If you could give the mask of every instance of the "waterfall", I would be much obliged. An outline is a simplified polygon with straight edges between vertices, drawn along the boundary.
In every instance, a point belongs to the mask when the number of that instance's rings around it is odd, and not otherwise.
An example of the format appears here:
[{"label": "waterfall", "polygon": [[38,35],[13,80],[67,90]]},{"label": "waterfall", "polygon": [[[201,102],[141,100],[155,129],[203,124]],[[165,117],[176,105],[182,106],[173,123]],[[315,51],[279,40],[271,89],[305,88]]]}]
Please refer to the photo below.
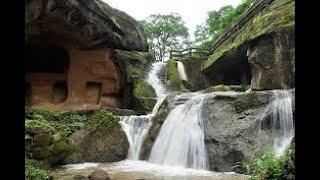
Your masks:
[{"label": "waterfall", "polygon": [[178,61],[176,61],[177,63],[177,67],[179,75],[182,80],[188,81],[188,79],[185,71],[184,64],[182,62]]},{"label": "waterfall", "polygon": [[286,90],[274,90],[273,93],[272,101],[268,108],[268,110],[271,114],[271,123],[270,121],[271,126],[272,136],[274,139],[274,148],[273,148],[276,156],[281,156],[288,147],[290,144],[294,135],[294,126],[293,119],[292,104],[292,100],[290,92]]},{"label": "waterfall", "polygon": [[147,75],[146,82],[152,86],[155,90],[157,97],[157,102],[154,107],[150,114],[137,116],[138,115],[128,116],[124,116],[120,117],[120,123],[128,139],[129,147],[127,159],[134,160],[139,160],[141,146],[151,125],[151,119],[157,112],[160,106],[164,100],[166,96],[167,91],[164,85],[159,77],[159,74],[166,64],[165,62],[156,62],[152,64],[151,69]]},{"label": "waterfall", "polygon": [[[201,117],[201,108],[202,104],[203,96],[197,93],[184,93],[180,96],[186,97],[186,94],[191,99],[187,99],[185,103],[177,105],[169,114],[163,124],[156,140],[152,148],[149,160],[147,161],[154,163],[164,165],[169,165],[185,167],[197,169],[208,169],[208,164],[207,157],[204,140],[203,121]],[[179,99],[179,97],[175,99]]]}]

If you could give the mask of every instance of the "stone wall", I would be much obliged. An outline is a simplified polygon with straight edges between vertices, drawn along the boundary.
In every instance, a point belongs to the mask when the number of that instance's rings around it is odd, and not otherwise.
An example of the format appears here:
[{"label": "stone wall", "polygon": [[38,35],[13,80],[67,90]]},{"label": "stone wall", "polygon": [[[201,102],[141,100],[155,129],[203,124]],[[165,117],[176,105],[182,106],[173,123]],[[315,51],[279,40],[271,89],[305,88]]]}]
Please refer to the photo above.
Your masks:
[{"label": "stone wall", "polygon": [[[54,73],[40,73],[26,72],[26,82],[29,86],[28,103],[34,107],[46,107],[54,109],[89,109],[103,107],[121,107],[121,95],[120,97],[122,82],[122,77],[120,77],[125,75],[121,73],[114,63],[114,50],[109,49],[107,50],[93,50],[89,51],[69,50],[69,68],[65,70],[65,72],[60,74]],[[50,65],[50,62],[45,62],[49,65]]]}]

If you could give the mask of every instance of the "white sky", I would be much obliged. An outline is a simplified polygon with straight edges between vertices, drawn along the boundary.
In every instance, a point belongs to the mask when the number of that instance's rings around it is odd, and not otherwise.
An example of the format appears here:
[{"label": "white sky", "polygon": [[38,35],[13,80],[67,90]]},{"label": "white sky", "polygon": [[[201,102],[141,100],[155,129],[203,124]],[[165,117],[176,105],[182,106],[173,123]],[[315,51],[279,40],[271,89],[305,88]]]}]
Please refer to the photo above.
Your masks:
[{"label": "white sky", "polygon": [[152,14],[170,14],[171,12],[175,12],[181,15],[187,26],[189,30],[189,33],[193,39],[193,33],[197,24],[204,23],[207,15],[207,12],[213,10],[217,10],[222,7],[227,5],[231,5],[235,6],[241,3],[241,0],[103,0],[111,6],[125,12],[137,20],[142,20],[146,18]]}]

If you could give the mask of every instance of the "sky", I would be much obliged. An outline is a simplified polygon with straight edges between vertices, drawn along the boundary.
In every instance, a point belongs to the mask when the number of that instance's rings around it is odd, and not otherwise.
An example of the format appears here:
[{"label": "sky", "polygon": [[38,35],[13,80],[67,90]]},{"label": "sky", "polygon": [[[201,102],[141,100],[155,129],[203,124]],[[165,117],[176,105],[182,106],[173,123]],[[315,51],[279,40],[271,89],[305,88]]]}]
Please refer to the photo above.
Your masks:
[{"label": "sky", "polygon": [[218,10],[222,7],[227,5],[231,5],[236,6],[241,3],[241,0],[103,0],[111,6],[125,12],[137,20],[142,20],[146,19],[149,15],[154,14],[170,14],[171,12],[175,12],[181,15],[181,16],[185,22],[186,26],[189,30],[189,34],[191,35],[191,39],[193,39],[193,33],[195,29],[197,24],[201,24],[205,22],[208,11]]}]

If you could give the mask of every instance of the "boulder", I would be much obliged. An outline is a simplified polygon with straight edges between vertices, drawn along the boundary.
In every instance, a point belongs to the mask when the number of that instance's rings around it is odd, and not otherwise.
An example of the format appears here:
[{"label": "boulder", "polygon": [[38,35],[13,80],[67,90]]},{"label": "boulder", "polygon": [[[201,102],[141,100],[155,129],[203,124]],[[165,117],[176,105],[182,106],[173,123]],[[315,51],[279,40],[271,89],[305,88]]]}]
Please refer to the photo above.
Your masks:
[{"label": "boulder", "polygon": [[96,170],[91,173],[88,177],[89,180],[110,180],[110,178],[108,174],[109,173],[107,173],[104,171],[100,169],[98,170]]},{"label": "boulder", "polygon": [[[204,125],[205,142],[210,169],[216,171],[234,171],[236,166],[240,163],[263,154],[266,150],[272,146],[272,139],[270,139],[270,129],[262,127],[262,122],[266,122],[267,116],[266,111],[265,111],[270,102],[270,100],[273,95],[273,91],[254,91],[250,92],[240,92],[233,94],[211,94],[205,97],[203,101],[201,115]],[[175,94],[170,94],[164,101],[156,115],[151,119],[152,124],[142,146],[141,155],[141,159],[148,159],[153,145],[155,141],[163,123],[170,112],[178,103],[173,100],[177,93]],[[293,100],[294,98],[294,90],[290,90]]]},{"label": "boulder", "polygon": [[110,162],[119,161],[125,159],[129,146],[127,138],[119,123],[119,118],[114,116],[110,113],[104,110],[96,110],[90,117],[89,121],[82,129],[78,130],[74,133],[68,138],[76,150],[65,159],[65,163],[72,163],[89,162],[87,161],[96,162]]}]

